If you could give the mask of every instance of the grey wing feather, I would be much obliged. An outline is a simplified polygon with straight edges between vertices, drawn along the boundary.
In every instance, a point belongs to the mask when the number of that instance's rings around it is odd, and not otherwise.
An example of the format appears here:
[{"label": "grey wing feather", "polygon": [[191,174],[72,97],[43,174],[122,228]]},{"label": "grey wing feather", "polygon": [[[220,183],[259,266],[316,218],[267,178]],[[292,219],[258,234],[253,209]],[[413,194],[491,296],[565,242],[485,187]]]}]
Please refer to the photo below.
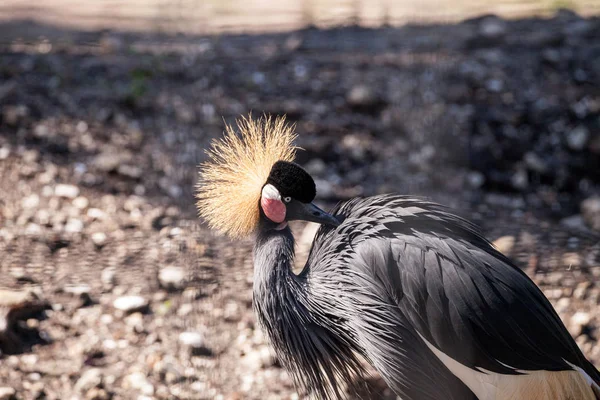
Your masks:
[{"label": "grey wing feather", "polygon": [[[324,271],[350,269],[356,282],[346,281],[349,286],[357,284],[360,297],[356,304],[367,304],[366,298],[374,298],[394,307],[385,309],[400,329],[417,332],[443,352],[464,365],[504,374],[513,374],[531,370],[569,370],[570,363],[580,367],[600,384],[600,373],[586,360],[549,302],[527,275],[493,247],[479,232],[476,227],[440,206],[423,200],[400,196],[385,195],[353,200],[338,206],[333,212],[345,220],[335,231],[324,227],[318,232],[307,266],[315,276]],[[364,324],[356,326],[358,331],[364,330]],[[364,276],[368,282],[359,283]]]}]

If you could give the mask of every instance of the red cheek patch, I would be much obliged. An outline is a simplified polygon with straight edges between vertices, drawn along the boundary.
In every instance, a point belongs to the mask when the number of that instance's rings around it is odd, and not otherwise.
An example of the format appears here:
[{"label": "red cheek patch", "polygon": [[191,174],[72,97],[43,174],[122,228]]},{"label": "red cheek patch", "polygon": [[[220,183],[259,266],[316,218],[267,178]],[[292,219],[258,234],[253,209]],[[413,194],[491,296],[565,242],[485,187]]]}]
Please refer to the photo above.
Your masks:
[{"label": "red cheek patch", "polygon": [[285,220],[286,212],[286,206],[280,200],[272,199],[261,197],[261,206],[266,216],[272,221],[276,223],[280,223]]}]

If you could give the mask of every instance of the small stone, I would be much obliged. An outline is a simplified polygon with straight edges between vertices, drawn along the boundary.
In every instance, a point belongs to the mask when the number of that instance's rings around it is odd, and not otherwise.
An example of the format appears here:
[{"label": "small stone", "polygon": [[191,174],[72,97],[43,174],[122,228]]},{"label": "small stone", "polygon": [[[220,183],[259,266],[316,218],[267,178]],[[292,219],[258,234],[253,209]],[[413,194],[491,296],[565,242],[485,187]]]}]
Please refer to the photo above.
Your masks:
[{"label": "small stone", "polygon": [[70,218],[67,222],[64,228],[65,232],[72,233],[79,233],[83,231],[84,227],[84,225],[82,221],[78,219],[74,218]]},{"label": "small stone", "polygon": [[81,393],[86,392],[91,389],[97,387],[101,386],[103,381],[103,374],[101,370],[97,368],[93,368],[84,372],[81,376],[77,381],[74,387],[75,391]]},{"label": "small stone", "polygon": [[186,273],[184,269],[180,267],[172,266],[168,266],[161,269],[158,276],[159,281],[161,286],[166,289],[182,289],[185,287]]},{"label": "small stone", "polygon": [[129,159],[129,157],[118,153],[112,152],[107,151],[96,156],[92,163],[98,170],[105,172],[111,172],[117,170],[119,166],[124,160]]},{"label": "small stone", "polygon": [[485,182],[485,176],[480,172],[476,171],[472,171],[467,174],[466,179],[470,187],[471,187],[475,189],[480,188]]},{"label": "small stone", "polygon": [[588,141],[589,137],[589,132],[587,128],[580,125],[575,128],[567,134],[567,143],[570,149],[577,151],[580,151],[584,149]]},{"label": "small stone", "polygon": [[22,199],[21,204],[24,209],[33,209],[37,207],[38,207],[40,200],[39,195],[35,194],[31,194],[31,195],[26,197]]},{"label": "small stone", "polygon": [[112,289],[112,288],[116,283],[116,272],[114,268],[110,267],[103,269],[102,273],[101,274],[101,281],[105,289]]},{"label": "small stone", "polygon": [[148,301],[144,298],[140,296],[134,295],[129,295],[125,296],[122,296],[115,299],[112,306],[118,310],[128,313],[138,311],[144,311],[148,306]]},{"label": "small stone", "polygon": [[582,257],[577,253],[572,252],[568,252],[563,254],[562,261],[563,265],[569,268],[579,268],[582,264]]},{"label": "small stone", "polygon": [[74,199],[79,195],[79,188],[76,186],[68,184],[57,184],[54,192],[56,196],[65,198]]},{"label": "small stone", "polygon": [[10,149],[7,147],[0,147],[0,160],[4,160],[8,158],[10,154]]},{"label": "small stone", "polygon": [[0,400],[11,400],[16,399],[16,391],[14,388],[10,387],[0,387]]},{"label": "small stone", "polygon": [[524,161],[528,168],[533,171],[542,174],[547,172],[548,168],[547,164],[545,163],[543,159],[536,154],[532,152],[527,152],[524,157]]},{"label": "small stone", "polygon": [[142,176],[143,172],[142,168],[136,166],[125,164],[121,165],[119,165],[117,171],[120,175],[133,179],[138,179]]},{"label": "small stone", "polygon": [[311,175],[316,176],[321,176],[327,171],[327,167],[326,163],[322,160],[318,158],[313,158],[315,159],[310,160],[305,166],[306,171],[310,173]]},{"label": "small stone", "polygon": [[493,40],[501,39],[506,35],[507,29],[506,22],[499,18],[494,16],[495,17],[489,17],[482,20],[479,26],[479,32],[480,36],[486,39]]},{"label": "small stone", "polygon": [[526,170],[520,168],[512,175],[511,179],[511,183],[515,189],[524,190],[528,188],[529,182],[528,176]]},{"label": "small stone", "polygon": [[138,333],[142,333],[144,330],[144,326],[143,315],[139,312],[135,312],[125,318],[125,321],[126,325],[130,327],[134,332]]},{"label": "small stone", "polygon": [[377,97],[371,88],[366,85],[362,84],[353,87],[347,94],[346,98],[349,105],[355,107],[366,107],[374,105],[377,101]]},{"label": "small stone", "polygon": [[581,311],[578,311],[571,317],[569,325],[569,330],[572,335],[576,337],[579,336],[591,321],[591,317],[589,313]]},{"label": "small stone", "polygon": [[88,217],[95,220],[102,220],[106,218],[106,213],[103,211],[97,208],[89,208],[87,212],[87,217]]},{"label": "small stone", "polygon": [[204,339],[202,335],[198,332],[189,331],[180,333],[179,337],[179,341],[182,346],[189,348],[191,355],[196,355],[207,356],[212,354],[211,350],[205,345]]},{"label": "small stone", "polygon": [[203,347],[204,343],[203,336],[198,332],[187,331],[180,333],[179,337],[179,341],[182,345],[198,348]]},{"label": "small stone", "polygon": [[583,220],[587,226],[588,226],[592,229],[600,231],[600,196],[595,196],[587,199],[582,202],[580,207],[581,209]]},{"label": "small stone", "polygon": [[91,287],[88,285],[82,284],[84,285],[68,285],[63,288],[63,292],[79,296],[84,295],[89,295],[90,291],[91,291]]},{"label": "small stone", "polygon": [[80,196],[73,199],[72,204],[75,207],[81,210],[86,209],[89,205],[89,201],[86,197]]},{"label": "small stone", "polygon": [[496,249],[505,255],[508,256],[511,254],[515,243],[515,237],[513,236],[503,236],[492,242],[494,243],[492,243]]},{"label": "small stone", "polygon": [[107,235],[103,232],[96,232],[91,235],[91,239],[94,244],[97,248],[102,248],[106,243],[107,239]]},{"label": "small stone", "polygon": [[139,390],[142,394],[150,396],[154,394],[154,388],[152,384],[148,381],[147,377],[144,373],[140,372],[134,372],[124,378],[124,383],[125,387],[134,389]]}]

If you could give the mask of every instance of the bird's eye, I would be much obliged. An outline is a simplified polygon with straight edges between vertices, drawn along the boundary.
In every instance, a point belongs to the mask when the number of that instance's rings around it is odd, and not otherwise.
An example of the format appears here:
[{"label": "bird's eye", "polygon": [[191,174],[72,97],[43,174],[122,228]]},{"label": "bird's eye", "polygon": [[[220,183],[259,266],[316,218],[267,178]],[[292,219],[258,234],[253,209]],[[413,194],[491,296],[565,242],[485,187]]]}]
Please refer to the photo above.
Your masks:
[{"label": "bird's eye", "polygon": [[284,197],[283,199],[285,203],[287,203],[291,202],[291,197],[287,196],[289,197]]}]

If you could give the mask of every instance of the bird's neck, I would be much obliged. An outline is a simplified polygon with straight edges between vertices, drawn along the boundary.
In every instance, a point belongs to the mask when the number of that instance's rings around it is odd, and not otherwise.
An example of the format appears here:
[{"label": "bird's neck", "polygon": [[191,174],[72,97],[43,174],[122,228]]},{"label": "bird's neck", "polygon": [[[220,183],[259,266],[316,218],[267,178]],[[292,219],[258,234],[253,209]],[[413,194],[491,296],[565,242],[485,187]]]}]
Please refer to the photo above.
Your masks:
[{"label": "bird's neck", "polygon": [[[294,256],[294,238],[288,227],[281,230],[265,230],[258,233],[254,251],[254,283],[253,304],[259,322],[275,350],[280,361],[300,387],[323,398],[343,398],[341,381],[351,385],[353,378],[362,374],[363,367],[356,355],[361,350],[353,344],[352,339],[343,328],[339,320],[329,324],[327,307],[331,306],[330,302],[318,298],[319,291],[323,295],[323,290],[312,289],[304,273],[299,276],[294,274],[291,268]],[[336,298],[332,291],[331,297]]]},{"label": "bird's neck", "polygon": [[260,295],[261,299],[269,298],[270,300],[273,294],[282,295],[286,285],[296,278],[291,269],[294,257],[294,238],[288,226],[281,230],[274,229],[259,231],[254,248],[254,292],[255,298]]}]

